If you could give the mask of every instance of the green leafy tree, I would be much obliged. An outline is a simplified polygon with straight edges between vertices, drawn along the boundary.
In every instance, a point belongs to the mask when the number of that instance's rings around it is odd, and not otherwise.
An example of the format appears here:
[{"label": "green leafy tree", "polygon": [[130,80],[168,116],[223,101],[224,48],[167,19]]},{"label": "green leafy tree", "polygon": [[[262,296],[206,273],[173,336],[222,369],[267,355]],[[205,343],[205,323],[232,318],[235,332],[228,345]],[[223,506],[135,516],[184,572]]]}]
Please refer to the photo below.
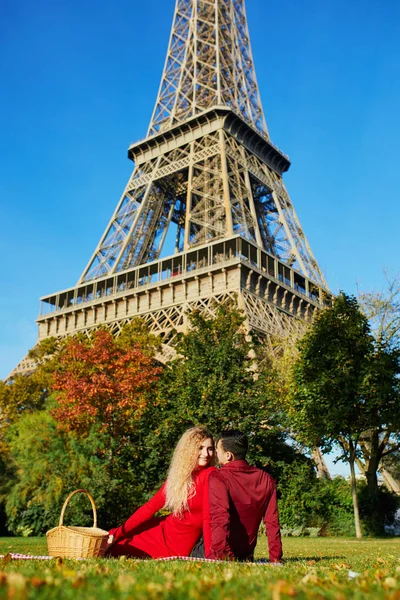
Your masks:
[{"label": "green leafy tree", "polygon": [[365,417],[368,427],[360,438],[362,454],[362,459],[358,463],[366,477],[369,491],[371,495],[376,494],[378,487],[376,474],[382,459],[398,452],[400,447],[400,350],[394,347],[391,348],[379,342],[369,356],[366,374],[363,383],[362,391],[365,399]]},{"label": "green leafy tree", "polygon": [[327,450],[331,449],[333,444],[338,443],[343,450],[343,458],[349,462],[351,475],[355,523],[357,537],[361,537],[361,531],[356,486],[355,464],[360,436],[369,427],[370,412],[364,392],[369,360],[374,348],[367,319],[360,311],[356,299],[341,293],[333,302],[332,306],[317,313],[312,326],[299,343],[299,356],[293,368],[293,378],[287,406],[290,421],[299,438],[310,446],[320,446]]},{"label": "green leafy tree", "polygon": [[[72,432],[60,431],[54,418],[46,410],[30,414],[26,414],[14,424],[9,433],[12,459],[17,468],[17,479],[7,495],[6,509],[9,529],[16,534],[26,533],[37,535],[58,524],[61,507],[67,495],[76,488],[86,488],[93,496],[97,506],[100,526],[106,527],[127,516],[142,499],[142,491],[137,485],[131,463],[115,457],[113,473],[109,467],[108,454],[109,440],[104,433],[94,428],[85,436],[78,436]],[[92,514],[90,506],[86,499],[79,496],[71,503],[66,516],[68,522],[77,525],[90,525],[92,521]]]},{"label": "green leafy tree", "polygon": [[16,480],[16,474],[14,464],[10,452],[10,448],[8,438],[10,428],[25,414],[31,414],[43,408],[44,407],[51,392],[51,375],[39,366],[30,376],[17,375],[12,381],[6,383],[0,380],[0,513],[3,513],[5,509],[5,503],[9,493]]},{"label": "green leafy tree", "polygon": [[143,320],[137,317],[135,318],[129,323],[123,326],[119,335],[116,339],[116,344],[118,347],[123,349],[139,347],[142,353],[147,356],[154,358],[161,349],[162,341],[160,337],[150,333],[148,326]]},{"label": "green leafy tree", "polygon": [[190,330],[181,337],[176,347],[178,356],[164,372],[155,402],[151,406],[149,432],[144,441],[144,475],[156,485],[165,475],[170,456],[177,440],[185,429],[194,424],[205,424],[215,434],[226,428],[239,428],[248,434],[250,441],[249,461],[267,469],[278,478],[282,465],[298,460],[307,460],[296,452],[295,448],[285,443],[285,434],[277,424],[272,399],[275,392],[274,376],[269,366],[261,369],[258,359],[260,343],[256,337],[249,335],[244,326],[244,317],[239,311],[228,306],[220,306],[215,318],[208,318],[199,312],[189,314]]},{"label": "green leafy tree", "polygon": [[[297,443],[290,424],[287,419],[284,411],[282,411],[282,398],[286,398],[290,390],[292,369],[299,355],[298,343],[311,325],[308,323],[303,323],[284,336],[278,336],[269,338],[268,345],[263,345],[258,352],[257,358],[260,365],[262,374],[268,374],[268,386],[273,390],[272,394],[275,399],[273,405],[278,412],[277,421],[287,437],[292,438],[293,442]],[[316,469],[318,478],[323,479],[330,480],[331,477],[320,448],[315,447],[311,449],[312,458]]]},{"label": "green leafy tree", "polygon": [[299,344],[299,356],[293,367],[291,389],[288,399],[287,410],[291,424],[300,438],[309,445],[322,445],[327,451],[335,444],[340,444],[344,457],[350,466],[357,537],[361,536],[356,489],[355,462],[362,463],[364,451],[368,447],[368,461],[364,462],[364,471],[367,477],[367,493],[369,497],[369,530],[375,529],[375,533],[381,533],[383,527],[377,481],[377,470],[381,458],[394,450],[400,424],[400,396],[399,392],[400,356],[398,350],[377,342],[372,335],[367,318],[360,310],[356,299],[341,293],[333,302],[332,306],[321,311],[317,314],[311,327]]},{"label": "green leafy tree", "polygon": [[[386,363],[396,354],[400,346],[400,276],[392,276],[385,272],[386,285],[383,290],[372,292],[360,292],[358,296],[360,307],[369,320],[373,334],[379,348],[384,350],[386,357]],[[398,437],[395,431],[384,428],[378,432],[373,430],[366,432],[360,443],[362,451],[362,459],[357,462],[360,469],[366,476],[369,482],[371,478],[371,472],[375,468],[377,456],[381,454],[379,468],[388,489],[400,494],[400,475],[396,467],[399,461],[395,459],[400,449]],[[389,419],[389,424],[393,425],[393,419]],[[397,433],[400,428],[397,424]]]}]

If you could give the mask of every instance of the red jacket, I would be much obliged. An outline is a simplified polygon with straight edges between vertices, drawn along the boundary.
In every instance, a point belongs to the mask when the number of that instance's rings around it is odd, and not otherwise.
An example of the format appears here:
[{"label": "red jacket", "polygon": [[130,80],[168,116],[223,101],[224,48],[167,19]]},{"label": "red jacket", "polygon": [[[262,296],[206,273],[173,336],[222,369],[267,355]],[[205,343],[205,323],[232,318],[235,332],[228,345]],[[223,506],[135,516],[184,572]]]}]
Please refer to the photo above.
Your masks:
[{"label": "red jacket", "polygon": [[188,556],[203,532],[203,508],[207,491],[207,482],[209,475],[215,468],[211,467],[197,471],[194,475],[195,487],[195,495],[188,499],[189,510],[184,512],[180,518],[172,514],[165,517],[153,518],[155,514],[165,506],[166,502],[165,488],[166,482],[161,488],[147,503],[140,508],[120,527],[111,529],[109,533],[114,535],[116,542],[111,551],[111,555],[117,556],[123,554],[135,556],[148,556],[155,558],[173,556]]},{"label": "red jacket", "polygon": [[270,561],[275,562],[280,561],[282,557],[282,549],[275,482],[272,477],[260,469],[251,466],[244,460],[236,460],[224,465],[218,470],[214,470],[210,475],[208,483],[209,493],[209,507],[206,518],[210,530],[209,537],[205,535],[205,547],[206,557],[219,559],[234,558],[245,559],[253,554],[257,541],[257,534],[261,521],[264,520],[268,538]]}]

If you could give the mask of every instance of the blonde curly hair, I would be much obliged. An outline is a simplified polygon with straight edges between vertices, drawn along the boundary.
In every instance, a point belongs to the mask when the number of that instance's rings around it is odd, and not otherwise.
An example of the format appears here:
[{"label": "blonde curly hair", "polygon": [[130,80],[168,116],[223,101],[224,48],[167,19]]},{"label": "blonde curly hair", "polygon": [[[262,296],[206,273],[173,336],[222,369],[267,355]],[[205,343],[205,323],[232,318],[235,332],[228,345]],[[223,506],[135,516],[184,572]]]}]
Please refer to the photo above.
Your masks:
[{"label": "blonde curly hair", "polygon": [[198,465],[199,449],[201,443],[207,439],[213,440],[213,437],[209,430],[204,427],[194,427],[189,429],[182,435],[175,448],[169,468],[166,485],[166,506],[175,516],[181,516],[184,511],[188,509],[188,500],[194,496],[196,492],[195,486],[192,475]]}]

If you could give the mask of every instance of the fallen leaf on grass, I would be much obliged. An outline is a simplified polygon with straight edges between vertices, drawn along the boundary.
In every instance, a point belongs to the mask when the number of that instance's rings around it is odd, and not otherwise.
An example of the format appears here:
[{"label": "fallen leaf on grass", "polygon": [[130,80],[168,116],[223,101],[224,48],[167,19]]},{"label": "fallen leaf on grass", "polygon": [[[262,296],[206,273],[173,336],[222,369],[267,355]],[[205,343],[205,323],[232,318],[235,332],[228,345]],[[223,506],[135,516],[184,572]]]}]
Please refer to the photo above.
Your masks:
[{"label": "fallen leaf on grass", "polygon": [[227,569],[229,570],[224,571],[223,576],[225,581],[228,581],[232,579],[233,575],[233,571],[231,569]]},{"label": "fallen leaf on grass", "polygon": [[331,583],[335,583],[335,584],[339,582],[339,580],[337,576],[333,571],[329,571],[327,575],[328,575],[329,580]]},{"label": "fallen leaf on grass", "polygon": [[96,566],[95,571],[98,574],[105,575],[109,575],[111,572],[111,568],[105,565],[101,564]]},{"label": "fallen leaf on grass", "polygon": [[301,580],[300,583],[303,584],[313,583],[314,584],[319,582],[319,580],[317,576],[315,571],[311,571],[305,575]]},{"label": "fallen leaf on grass", "polygon": [[272,593],[272,600],[280,600],[282,596],[296,597],[297,593],[295,589],[291,584],[284,580],[280,580],[274,584],[270,586]]},{"label": "fallen leaf on grass", "polygon": [[22,574],[18,573],[9,573],[7,578],[8,590],[8,600],[17,600],[21,599],[25,597],[25,591],[27,580]]},{"label": "fallen leaf on grass", "polygon": [[128,574],[120,573],[118,576],[117,581],[117,585],[122,592],[126,592],[130,590],[135,584],[137,579],[133,576]]},{"label": "fallen leaf on grass", "polygon": [[346,563],[342,562],[343,563],[335,563],[331,565],[332,568],[336,570],[339,570],[350,569],[350,565]]},{"label": "fallen leaf on grass", "polygon": [[152,582],[147,585],[147,589],[149,592],[156,593],[156,594],[160,593],[164,590],[164,586],[161,584]]},{"label": "fallen leaf on grass", "polygon": [[311,572],[307,574],[300,580],[300,584],[304,585],[308,585],[310,584],[323,587],[326,583],[326,580],[323,579],[317,576],[316,572]]},{"label": "fallen leaf on grass", "polygon": [[57,586],[61,584],[62,580],[58,578],[55,578],[53,574],[51,573],[50,573],[46,575],[45,581],[47,585],[52,586]]},{"label": "fallen leaf on grass", "polygon": [[389,575],[389,570],[387,569],[383,570],[377,569],[376,571],[375,569],[374,575],[375,579],[376,579],[380,582],[386,577]]},{"label": "fallen leaf on grass", "polygon": [[34,587],[39,587],[43,586],[47,584],[47,581],[34,576],[29,581],[30,584]]},{"label": "fallen leaf on grass", "polygon": [[61,573],[62,573],[62,576],[67,579],[76,579],[77,575],[76,571],[72,570],[73,569],[64,568]]},{"label": "fallen leaf on grass", "polygon": [[[357,583],[360,590],[366,593],[370,591],[371,587],[370,581],[367,579],[364,578],[360,580]],[[365,577],[366,577],[365,573],[364,576]]]},{"label": "fallen leaf on grass", "polygon": [[388,589],[397,587],[397,580],[393,577],[387,577],[383,582],[383,586]]},{"label": "fallen leaf on grass", "polygon": [[74,589],[81,587],[85,584],[86,581],[85,576],[78,573],[76,578],[73,582],[72,585]]},{"label": "fallen leaf on grass", "polygon": [[23,575],[19,573],[12,572],[8,574],[7,578],[7,582],[10,587],[12,586],[19,589],[25,588],[27,580]]}]

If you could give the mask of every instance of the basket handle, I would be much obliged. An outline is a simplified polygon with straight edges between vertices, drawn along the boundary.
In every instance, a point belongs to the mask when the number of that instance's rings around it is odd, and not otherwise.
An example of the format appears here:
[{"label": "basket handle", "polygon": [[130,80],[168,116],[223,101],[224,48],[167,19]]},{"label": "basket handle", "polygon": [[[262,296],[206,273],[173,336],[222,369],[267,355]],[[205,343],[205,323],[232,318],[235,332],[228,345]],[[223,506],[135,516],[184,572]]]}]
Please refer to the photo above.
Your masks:
[{"label": "basket handle", "polygon": [[63,523],[65,511],[69,502],[74,495],[78,493],[85,493],[88,497],[92,506],[93,512],[93,527],[96,528],[97,526],[97,514],[95,504],[93,499],[89,492],[83,489],[78,489],[69,494],[69,495],[66,499],[62,508],[61,515],[60,514],[59,526],[63,526]]}]

